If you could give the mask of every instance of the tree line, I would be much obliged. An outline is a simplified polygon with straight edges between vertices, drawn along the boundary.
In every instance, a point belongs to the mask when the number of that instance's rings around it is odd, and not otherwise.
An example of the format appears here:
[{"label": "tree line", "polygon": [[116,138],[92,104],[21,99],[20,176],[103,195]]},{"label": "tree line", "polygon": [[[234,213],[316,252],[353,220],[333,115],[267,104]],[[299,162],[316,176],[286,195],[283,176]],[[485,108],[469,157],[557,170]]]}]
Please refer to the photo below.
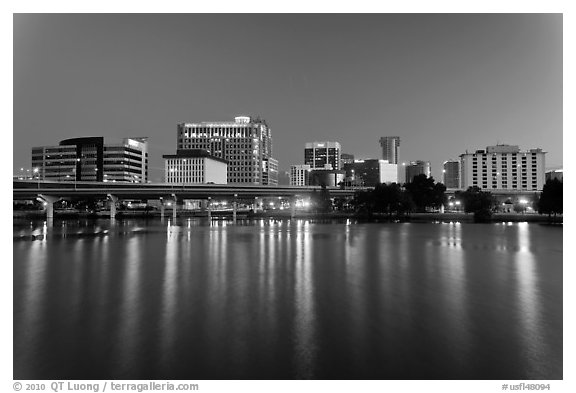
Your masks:
[{"label": "tree line", "polygon": [[[407,183],[402,186],[396,183],[386,184],[377,184],[373,190],[360,190],[355,193],[351,205],[358,214],[372,216],[376,214],[392,216],[403,216],[415,212],[436,211],[447,205],[446,186],[439,182],[435,182],[434,178],[422,174],[414,177],[412,182]],[[460,203],[466,213],[473,213],[476,221],[488,221],[498,207],[498,203],[492,193],[473,186],[464,191],[457,191],[454,196]],[[541,193],[537,195],[534,204],[540,214],[556,215],[563,213],[563,183],[555,179],[547,181]],[[312,198],[312,204],[317,212],[328,212],[334,210],[334,204],[338,208],[343,207],[343,202],[339,200],[332,201],[328,191],[324,186],[320,192],[315,192]]]}]

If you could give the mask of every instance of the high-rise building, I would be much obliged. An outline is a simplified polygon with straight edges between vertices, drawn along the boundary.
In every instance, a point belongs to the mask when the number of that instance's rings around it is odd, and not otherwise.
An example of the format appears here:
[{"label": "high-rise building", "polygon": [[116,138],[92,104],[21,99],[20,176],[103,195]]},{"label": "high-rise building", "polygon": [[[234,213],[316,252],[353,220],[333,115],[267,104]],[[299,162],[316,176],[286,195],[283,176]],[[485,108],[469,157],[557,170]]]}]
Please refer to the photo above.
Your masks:
[{"label": "high-rise building", "polygon": [[104,144],[104,137],[81,137],[61,141],[58,146],[32,147],[32,166],[35,176],[39,179],[61,181],[82,181],[125,182],[146,183],[148,178],[148,145],[147,138],[125,138],[120,143],[110,144]]},{"label": "high-rise building", "polygon": [[207,183],[222,184],[226,184],[227,180],[227,161],[210,155],[207,151],[199,149],[189,149],[185,150],[177,150],[177,155],[163,155],[165,162],[165,183],[188,184],[203,184]]},{"label": "high-rise building", "polygon": [[400,138],[397,136],[389,136],[380,138],[380,143],[382,150],[382,159],[387,161],[391,164],[398,164],[399,154]]},{"label": "high-rise building", "polygon": [[460,154],[461,170],[461,185],[464,190],[474,185],[481,189],[496,190],[519,190],[542,191],[545,181],[545,153],[539,148],[521,151],[517,145],[498,145],[486,147],[486,150],[478,150],[473,153]]},{"label": "high-rise building", "polygon": [[418,161],[413,161],[408,165],[406,165],[406,183],[412,182],[414,177],[423,174],[427,177],[431,177],[431,167],[430,162],[426,161],[416,160]]},{"label": "high-rise building", "polygon": [[310,165],[312,169],[325,169],[327,164],[331,165],[332,169],[337,170],[341,169],[340,165],[341,145],[337,142],[312,142],[305,145],[304,164]]},{"label": "high-rise building", "polygon": [[397,183],[397,165],[389,163],[385,160],[373,159],[366,159],[364,160],[356,160],[350,164],[345,164],[344,169],[346,173],[347,183],[352,184],[361,185],[367,187],[373,187],[379,183]]},{"label": "high-rise building", "polygon": [[278,160],[271,157],[263,158],[262,184],[267,185],[273,185],[278,186],[279,175]]},{"label": "high-rise building", "polygon": [[305,186],[310,184],[310,177],[311,165],[301,164],[299,165],[292,165],[290,168],[290,185],[295,186]]},{"label": "high-rise building", "polygon": [[443,174],[442,172],[443,177],[442,181],[446,188],[451,189],[460,189],[460,161],[454,160],[449,160],[444,162],[443,167]]},{"label": "high-rise building", "polygon": [[237,116],[234,122],[220,122],[178,123],[177,128],[178,141],[177,146],[178,150],[190,149],[200,149],[208,151],[212,156],[226,160],[228,164],[227,182],[278,186],[278,161],[272,158],[272,138],[270,128],[265,121],[259,118],[253,118],[246,116]]}]

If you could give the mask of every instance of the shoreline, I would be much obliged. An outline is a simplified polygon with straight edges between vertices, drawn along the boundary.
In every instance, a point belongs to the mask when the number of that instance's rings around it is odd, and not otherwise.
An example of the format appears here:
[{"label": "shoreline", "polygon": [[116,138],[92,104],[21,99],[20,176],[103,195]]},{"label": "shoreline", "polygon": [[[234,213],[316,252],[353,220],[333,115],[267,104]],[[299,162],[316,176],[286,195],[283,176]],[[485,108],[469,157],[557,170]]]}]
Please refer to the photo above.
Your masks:
[{"label": "shoreline", "polygon": [[[320,219],[324,220],[335,219],[352,219],[364,222],[457,222],[474,223],[474,215],[470,213],[413,213],[403,216],[389,216],[385,214],[374,214],[370,217],[354,213],[342,212],[319,213],[309,212],[298,212],[292,218],[290,211],[266,211],[257,213],[237,212],[237,219]],[[484,223],[517,222],[563,224],[563,216],[552,217],[531,213],[526,214],[516,213],[495,213]],[[75,219],[109,219],[109,212],[92,213],[60,212],[56,211],[53,218],[58,220]],[[133,218],[142,219],[160,219],[160,213],[156,211],[137,211],[127,212],[123,211],[116,214],[116,219],[129,219]],[[13,211],[13,219],[45,219],[45,211]],[[181,211],[177,213],[177,218],[208,218],[208,213],[204,211]],[[216,211],[211,213],[212,219],[232,219],[232,211]],[[164,218],[172,218],[171,212],[167,211]]]}]

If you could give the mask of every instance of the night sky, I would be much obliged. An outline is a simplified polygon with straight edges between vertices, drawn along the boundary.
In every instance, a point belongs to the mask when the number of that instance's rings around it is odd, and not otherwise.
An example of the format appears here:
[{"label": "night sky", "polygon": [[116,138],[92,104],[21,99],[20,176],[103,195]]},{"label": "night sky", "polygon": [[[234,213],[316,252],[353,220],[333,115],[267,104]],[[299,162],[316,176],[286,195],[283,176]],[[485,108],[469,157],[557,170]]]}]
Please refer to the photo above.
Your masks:
[{"label": "night sky", "polygon": [[562,14],[251,14],[152,14],[142,15],[72,14],[14,15],[14,174],[31,165],[31,146],[56,145],[62,139],[85,136],[123,137],[149,136],[151,181],[162,180],[162,154],[175,154],[177,122],[228,121],[241,114],[264,117],[272,129],[274,153],[284,171],[292,164],[302,164],[305,142],[330,140],[341,142],[343,151],[359,158],[382,158],[378,141],[381,136],[401,136],[400,161],[430,160],[434,178],[441,180],[441,163],[465,153],[499,143],[518,144],[522,150],[539,147],[547,151],[546,167],[562,166]]}]

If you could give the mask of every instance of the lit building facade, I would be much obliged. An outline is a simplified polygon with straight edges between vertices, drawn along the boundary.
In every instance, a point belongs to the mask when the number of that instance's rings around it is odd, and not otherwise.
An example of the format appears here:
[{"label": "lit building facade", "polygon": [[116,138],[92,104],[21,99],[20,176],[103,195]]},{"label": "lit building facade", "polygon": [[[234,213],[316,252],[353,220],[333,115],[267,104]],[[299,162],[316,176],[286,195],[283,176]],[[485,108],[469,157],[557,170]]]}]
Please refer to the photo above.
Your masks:
[{"label": "lit building facade", "polygon": [[181,123],[177,125],[177,150],[194,149],[201,149],[209,152],[211,156],[223,159],[228,162],[227,182],[277,186],[278,182],[278,161],[272,157],[272,138],[270,128],[264,120],[258,118],[254,119],[247,116],[237,116],[233,122],[217,122]]},{"label": "lit building facade", "polygon": [[397,183],[397,164],[392,164],[385,160],[373,159],[366,159],[364,160],[356,160],[350,164],[345,164],[344,169],[346,173],[346,178],[348,183],[368,187],[373,187],[380,183]]},{"label": "lit building facade", "polygon": [[44,180],[65,181],[131,182],[140,183],[148,182],[148,145],[147,138],[124,138],[121,143],[111,144],[104,144],[104,137],[85,137],[63,140],[56,146],[32,147],[32,167],[36,178]]},{"label": "lit building facade", "polygon": [[380,143],[382,150],[382,159],[387,161],[391,164],[398,164],[399,155],[400,139],[398,136],[389,136],[380,138]]},{"label": "lit building facade", "polygon": [[304,156],[304,164],[309,165],[313,169],[325,169],[327,164],[331,165],[331,169],[337,170],[341,169],[340,162],[341,150],[341,146],[339,142],[312,142],[307,144],[306,142]]},{"label": "lit building facade", "polygon": [[227,173],[228,166],[226,161],[222,159],[210,156],[210,154],[204,150],[196,149],[178,150],[176,155],[164,155],[165,165],[165,183],[188,184],[203,184],[207,183],[222,184],[227,184]]},{"label": "lit building facade", "polygon": [[271,157],[263,159],[263,166],[262,177],[264,185],[273,185],[277,186],[279,182],[279,175],[278,160]]},{"label": "lit building facade", "polygon": [[290,186],[306,186],[310,184],[310,177],[311,165],[302,164],[300,165],[292,165],[290,168]]},{"label": "lit building facade", "polygon": [[406,177],[406,183],[412,182],[414,177],[423,174],[427,177],[431,177],[431,167],[430,162],[426,161],[416,160],[418,161],[413,161],[405,167]]},{"label": "lit building facade", "polygon": [[542,191],[545,181],[545,152],[538,148],[522,152],[517,145],[497,145],[487,147],[486,150],[478,150],[473,153],[467,153],[460,155],[461,169],[461,184],[463,189],[473,186],[488,190],[503,190]]},{"label": "lit building facade", "polygon": [[443,177],[442,181],[446,188],[453,189],[460,189],[460,161],[454,160],[449,160],[444,162],[443,167]]}]

